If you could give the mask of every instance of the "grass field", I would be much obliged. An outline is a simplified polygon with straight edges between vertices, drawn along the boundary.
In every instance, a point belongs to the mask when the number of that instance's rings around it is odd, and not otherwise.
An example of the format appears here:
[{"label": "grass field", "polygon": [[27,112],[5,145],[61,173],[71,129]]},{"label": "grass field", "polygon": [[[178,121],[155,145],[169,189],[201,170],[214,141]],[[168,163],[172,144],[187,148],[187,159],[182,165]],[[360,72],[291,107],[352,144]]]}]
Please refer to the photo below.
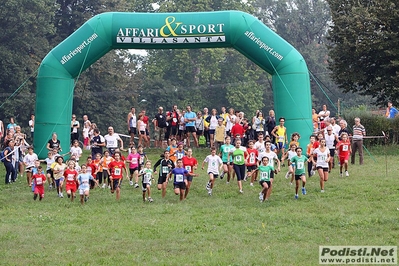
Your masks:
[{"label": "grass field", "polygon": [[[23,177],[11,185],[4,185],[4,167],[0,166],[0,265],[318,265],[318,251],[320,245],[393,245],[398,246],[399,226],[398,220],[399,212],[399,184],[397,147],[370,149],[372,156],[366,154],[364,166],[355,165],[349,167],[350,177],[339,177],[337,168],[332,172],[325,188],[326,193],[320,193],[318,175],[308,179],[307,188],[308,194],[294,201],[294,189],[284,177],[286,167],[276,176],[273,192],[268,202],[260,203],[257,196],[261,186],[250,187],[248,182],[244,182],[244,194],[239,194],[236,182],[226,184],[225,179],[216,181],[212,197],[208,196],[205,187],[208,178],[202,170],[200,176],[194,179],[191,191],[186,201],[180,202],[178,196],[174,195],[171,183],[164,200],[153,184],[152,188],[154,203],[142,203],[141,190],[131,187],[126,180],[122,183],[121,199],[118,203],[108,189],[97,188],[91,191],[90,200],[82,207],[77,199],[72,204],[67,198],[59,199],[54,190],[47,190],[43,202],[34,201]],[[194,155],[201,163],[209,150],[194,150]],[[160,151],[151,150],[147,153],[153,161],[158,158]]]}]

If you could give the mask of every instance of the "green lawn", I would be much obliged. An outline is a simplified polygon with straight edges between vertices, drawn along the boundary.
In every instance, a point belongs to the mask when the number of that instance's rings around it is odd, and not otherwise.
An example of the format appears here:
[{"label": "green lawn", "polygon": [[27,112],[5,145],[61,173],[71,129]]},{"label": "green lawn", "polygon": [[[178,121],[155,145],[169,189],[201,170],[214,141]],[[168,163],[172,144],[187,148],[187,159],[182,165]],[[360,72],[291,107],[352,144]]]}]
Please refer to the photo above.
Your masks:
[{"label": "green lawn", "polygon": [[[339,178],[338,169],[334,169],[325,187],[326,193],[320,193],[318,177],[314,176],[308,179],[306,196],[300,195],[299,200],[294,200],[294,189],[284,177],[286,167],[276,176],[273,192],[268,202],[260,203],[257,196],[261,186],[250,187],[248,182],[244,182],[244,194],[239,194],[236,182],[226,184],[225,179],[216,181],[212,197],[208,196],[205,187],[207,177],[204,171],[199,171],[200,176],[194,179],[191,191],[186,201],[180,203],[178,197],[174,194],[170,183],[166,198],[162,199],[159,191],[152,185],[154,203],[143,203],[140,189],[132,188],[125,179],[122,185],[121,199],[118,203],[108,189],[97,188],[91,191],[90,200],[82,207],[77,198],[72,204],[67,198],[59,199],[54,191],[47,190],[43,202],[34,201],[23,177],[11,185],[4,185],[4,167],[0,166],[0,265],[221,265],[317,265],[319,245],[398,245],[399,227],[398,218],[399,194],[397,147],[388,150],[388,156],[384,155],[385,149],[378,148],[370,151],[373,157],[366,155],[364,166],[353,165],[349,167],[350,177]],[[194,155],[201,164],[208,150],[194,150]],[[154,161],[158,158],[160,151],[150,150],[147,155]],[[389,170],[386,175],[386,158]]]}]

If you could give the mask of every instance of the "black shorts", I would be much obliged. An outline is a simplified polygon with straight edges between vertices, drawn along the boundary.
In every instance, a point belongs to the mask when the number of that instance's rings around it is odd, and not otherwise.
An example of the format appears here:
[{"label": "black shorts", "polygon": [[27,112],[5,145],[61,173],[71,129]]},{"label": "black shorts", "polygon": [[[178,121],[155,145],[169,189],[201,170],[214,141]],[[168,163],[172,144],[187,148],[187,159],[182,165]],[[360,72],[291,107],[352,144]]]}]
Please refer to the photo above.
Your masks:
[{"label": "black shorts", "polygon": [[192,132],[190,133],[194,132],[195,134],[196,130],[195,126],[186,126],[186,132]]},{"label": "black shorts", "polygon": [[259,183],[263,188],[263,183],[266,183],[268,186],[269,189],[271,186],[271,182],[269,181],[259,181]]},{"label": "black shorts", "polygon": [[330,153],[330,156],[333,157],[334,157],[335,153],[335,149],[329,149]]},{"label": "black shorts", "polygon": [[137,167],[135,168],[131,169],[133,168],[129,168],[130,175],[133,175],[135,171],[139,171],[139,168]]},{"label": "black shorts", "polygon": [[303,177],[305,177],[305,173],[304,173],[300,175],[295,175],[295,180],[301,180],[303,175]]},{"label": "black shorts", "polygon": [[142,183],[142,191],[145,192],[147,191],[147,186],[151,186],[150,185],[149,183]]},{"label": "black shorts", "polygon": [[136,128],[134,127],[130,127],[129,132],[129,134],[136,134],[137,132]]},{"label": "black shorts", "polygon": [[197,135],[199,136],[203,134],[203,130],[197,130],[196,132],[196,136]]},{"label": "black shorts", "polygon": [[323,172],[328,172],[329,171],[328,167],[322,168],[324,167],[318,166],[316,168],[317,170],[322,169],[323,169]]},{"label": "black shorts", "polygon": [[171,128],[170,135],[175,136],[177,135],[178,130],[178,126],[177,125],[175,126],[171,126]]},{"label": "black shorts", "polygon": [[215,174],[211,172],[209,172],[208,175],[213,174],[214,179],[215,178],[218,178],[219,175],[217,174]]},{"label": "black shorts", "polygon": [[274,179],[274,175],[275,175],[274,171],[270,171],[270,179]]},{"label": "black shorts", "polygon": [[167,176],[168,175],[161,175],[163,176],[159,176],[158,180],[158,184],[162,184],[166,182]]},{"label": "black shorts", "polygon": [[223,162],[224,165],[231,165],[232,167],[233,163],[234,162]]},{"label": "black shorts", "polygon": [[193,178],[193,176],[189,173],[187,176],[187,180],[188,182],[192,182]]},{"label": "black shorts", "polygon": [[54,178],[53,174],[53,170],[52,169],[48,169],[47,171],[46,169],[46,173],[50,175],[51,178]]},{"label": "black shorts", "polygon": [[114,155],[115,151],[117,148],[118,147],[112,147],[114,148],[108,147],[110,148],[107,148],[111,156]]},{"label": "black shorts", "polygon": [[209,135],[210,134],[214,135],[215,133],[215,129],[209,129],[208,133],[209,131]]},{"label": "black shorts", "polygon": [[148,129],[146,129],[145,132],[146,136],[149,136],[150,135]]},{"label": "black shorts", "polygon": [[140,131],[141,136],[142,135],[146,135],[146,131]]},{"label": "black shorts", "polygon": [[[122,181],[121,179],[114,179],[112,180],[113,184],[113,190],[115,190],[119,187],[120,188]],[[112,193],[114,192],[112,191],[111,191]]]},{"label": "black shorts", "polygon": [[251,166],[247,166],[247,172],[251,172],[257,169],[257,166],[255,165]]},{"label": "black shorts", "polygon": [[186,185],[185,182],[177,182],[179,183],[174,183],[174,189],[178,188],[182,190],[185,190],[186,189]]}]

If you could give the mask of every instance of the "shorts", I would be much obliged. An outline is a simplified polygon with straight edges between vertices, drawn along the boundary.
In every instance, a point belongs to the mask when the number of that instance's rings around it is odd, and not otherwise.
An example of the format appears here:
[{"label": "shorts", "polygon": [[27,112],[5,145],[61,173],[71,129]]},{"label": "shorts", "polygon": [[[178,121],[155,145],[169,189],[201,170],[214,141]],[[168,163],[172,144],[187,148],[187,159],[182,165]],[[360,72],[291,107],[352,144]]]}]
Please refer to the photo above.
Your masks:
[{"label": "shorts", "polygon": [[316,168],[317,170],[322,169],[323,169],[323,172],[328,172],[329,168],[328,170],[328,167],[324,167],[324,168],[320,166],[317,166]]},{"label": "shorts", "polygon": [[33,167],[31,166],[32,167],[27,167],[25,170],[25,172],[32,172]]},{"label": "shorts", "polygon": [[129,134],[137,134],[137,131],[135,127],[130,127],[129,132]]},{"label": "shorts", "polygon": [[175,136],[177,135],[178,129],[177,125],[173,126],[171,126],[171,131],[170,135]]},{"label": "shorts", "polygon": [[84,139],[83,145],[85,146],[88,146],[89,144],[89,139],[90,141],[89,137],[87,137],[85,138]]},{"label": "shorts", "polygon": [[160,141],[166,140],[165,139],[165,128],[159,128],[159,130],[158,131],[154,131],[154,139]]},{"label": "shorts", "polygon": [[253,166],[247,166],[247,172],[251,172],[257,169],[257,166],[255,165],[251,165]]},{"label": "shorts", "polygon": [[118,147],[109,147],[107,148],[111,156],[114,155],[115,151],[117,148]]},{"label": "shorts", "polygon": [[211,172],[209,172],[208,175],[212,174],[214,178],[218,178],[219,174],[215,174]]},{"label": "shorts", "polygon": [[297,175],[295,175],[295,180],[301,180],[303,175],[303,178],[305,176],[304,172],[303,174]]},{"label": "shorts", "polygon": [[62,178],[58,179],[55,180],[56,186],[59,187],[60,186],[60,182],[63,182],[64,180],[63,176]]},{"label": "shorts", "polygon": [[142,192],[146,192],[147,190],[147,186],[150,186],[150,183],[142,183]]},{"label": "shorts", "polygon": [[188,182],[192,182],[193,178],[193,174],[192,176],[190,172],[187,176],[187,180]]},{"label": "shorts", "polygon": [[284,142],[278,142],[276,143],[276,147],[279,151],[280,150],[284,148]]},{"label": "shorts", "polygon": [[[121,187],[122,180],[120,178],[118,179],[113,179],[112,181],[113,187],[112,185],[113,190],[117,190],[116,189]],[[112,191],[111,191],[112,193],[114,192]]]},{"label": "shorts", "polygon": [[186,189],[186,185],[185,182],[177,182],[179,183],[174,183],[174,189],[178,188],[182,190],[185,190]]},{"label": "shorts", "polygon": [[335,153],[335,148],[331,149],[329,149],[330,153],[330,156],[333,157],[334,157]]},{"label": "shorts", "polygon": [[224,165],[233,165],[233,162],[223,162]]},{"label": "shorts", "polygon": [[162,184],[166,182],[167,175],[161,175],[163,176],[159,176],[158,180],[158,184]]},{"label": "shorts", "polygon": [[52,169],[48,169],[47,171],[46,169],[46,174],[49,174],[52,179],[54,178],[53,174],[53,170]]},{"label": "shorts", "polygon": [[201,136],[203,134],[203,130],[197,130],[196,133],[196,135]]},{"label": "shorts", "polygon": [[79,193],[80,195],[84,195],[86,191],[89,191],[90,189],[88,185],[84,186],[80,186],[79,189]]},{"label": "shorts", "polygon": [[209,129],[208,133],[209,131],[209,135],[210,134],[214,135],[215,133],[215,129]]},{"label": "shorts", "polygon": [[195,133],[196,131],[196,130],[195,126],[186,126],[186,132],[189,133],[190,132],[191,133]]},{"label": "shorts", "polygon": [[274,179],[275,172],[274,171],[270,171],[270,179]]},{"label": "shorts", "polygon": [[347,156],[339,156],[339,161],[342,166],[345,162],[345,161],[348,162],[349,160],[349,155],[345,155]]},{"label": "shorts", "polygon": [[145,131],[146,136],[149,136],[149,132],[147,128]]},{"label": "shorts", "polygon": [[38,194],[41,196],[39,197],[44,197],[44,186],[42,185],[38,186],[37,184],[34,189],[34,194]]},{"label": "shorts", "polygon": [[140,131],[141,136],[142,135],[146,135],[146,131]]},{"label": "shorts", "polygon": [[262,180],[258,182],[260,183],[259,184],[263,187],[263,185],[265,182],[268,186],[269,189],[271,186],[271,182],[270,181],[266,181]]},{"label": "shorts", "polygon": [[75,193],[77,190],[76,184],[67,184],[66,187],[66,191],[70,191],[69,190],[73,193]]},{"label": "shorts", "polygon": [[136,168],[129,168],[130,175],[133,175],[135,171],[139,171],[139,167],[134,167]]}]

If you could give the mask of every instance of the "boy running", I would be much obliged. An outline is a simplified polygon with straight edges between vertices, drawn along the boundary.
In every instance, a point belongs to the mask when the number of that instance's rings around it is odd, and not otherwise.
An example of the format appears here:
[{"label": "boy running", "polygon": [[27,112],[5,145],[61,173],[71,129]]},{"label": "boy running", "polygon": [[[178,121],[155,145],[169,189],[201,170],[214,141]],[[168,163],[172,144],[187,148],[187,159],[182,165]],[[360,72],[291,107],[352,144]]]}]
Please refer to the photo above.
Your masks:
[{"label": "boy running", "polygon": [[207,156],[204,160],[202,164],[202,171],[204,168],[204,164],[207,163],[208,165],[207,172],[209,176],[209,180],[206,186],[207,192],[208,190],[208,195],[211,197],[214,184],[214,180],[218,177],[219,173],[219,167],[221,171],[223,166],[223,162],[220,157],[216,155],[216,148],[212,146],[211,150],[211,154]]},{"label": "boy running", "polygon": [[352,153],[351,148],[351,144],[348,138],[348,134],[344,132],[344,133],[341,134],[341,140],[337,143],[336,147],[340,164],[340,177],[344,176],[343,175],[343,166],[345,170],[345,176],[347,177],[349,176],[348,169],[348,163],[350,154]]},{"label": "boy running", "polygon": [[187,184],[187,180],[186,175],[187,177],[188,172],[183,166],[182,159],[177,159],[177,163],[176,168],[172,169],[172,170],[168,175],[168,179],[170,178],[173,173],[174,177],[174,180],[173,178],[174,186],[174,191],[175,195],[180,195],[180,201],[181,201],[185,198],[184,196]]},{"label": "boy running", "polygon": [[127,172],[125,164],[121,159],[121,153],[119,152],[114,152],[115,160],[110,163],[109,163],[107,171],[108,172],[111,185],[111,193],[115,193],[113,192],[116,191],[116,200],[120,200],[120,188],[123,177],[123,172],[124,170],[126,176],[127,176]]},{"label": "boy running", "polygon": [[291,157],[291,162],[295,171],[295,180],[296,184],[295,193],[295,199],[298,199],[299,181],[302,180],[302,194],[306,196],[306,187],[305,189],[306,181],[305,168],[305,164],[308,160],[308,158],[304,155],[302,155],[302,148],[297,146],[296,150],[296,154],[297,155],[292,158]]},{"label": "boy running", "polygon": [[37,169],[37,173],[33,175],[32,180],[32,181],[34,185],[34,195],[33,199],[36,200],[39,195],[39,197],[40,202],[44,197],[44,183],[46,182],[46,178],[44,174],[41,166],[38,166]]},{"label": "boy running", "polygon": [[163,199],[166,195],[167,181],[167,177],[169,173],[175,166],[169,155],[169,151],[165,150],[164,153],[163,158],[160,158],[155,164],[153,168],[153,171],[155,175],[157,173],[156,169],[159,165],[160,167],[158,182],[158,187],[157,185],[158,190],[162,190],[162,197]]},{"label": "boy running", "polygon": [[271,189],[272,184],[271,180],[271,176],[274,171],[274,170],[273,166],[269,164],[269,159],[267,156],[263,156],[261,160],[261,164],[257,169],[259,172],[260,179],[259,183],[262,188],[261,192],[259,194],[259,198],[260,202],[265,202],[263,201],[267,200],[270,195],[270,192],[268,196],[268,192],[270,188]]},{"label": "boy running", "polygon": [[[139,176],[142,176],[142,190],[143,202],[146,202],[147,199],[151,204],[153,201],[153,199],[151,197],[151,191],[150,187],[151,185],[151,181],[153,178],[153,171],[151,168],[151,163],[148,159],[148,161],[146,161],[145,166],[144,168],[140,170]],[[146,191],[148,195],[148,198],[146,198]]]}]

